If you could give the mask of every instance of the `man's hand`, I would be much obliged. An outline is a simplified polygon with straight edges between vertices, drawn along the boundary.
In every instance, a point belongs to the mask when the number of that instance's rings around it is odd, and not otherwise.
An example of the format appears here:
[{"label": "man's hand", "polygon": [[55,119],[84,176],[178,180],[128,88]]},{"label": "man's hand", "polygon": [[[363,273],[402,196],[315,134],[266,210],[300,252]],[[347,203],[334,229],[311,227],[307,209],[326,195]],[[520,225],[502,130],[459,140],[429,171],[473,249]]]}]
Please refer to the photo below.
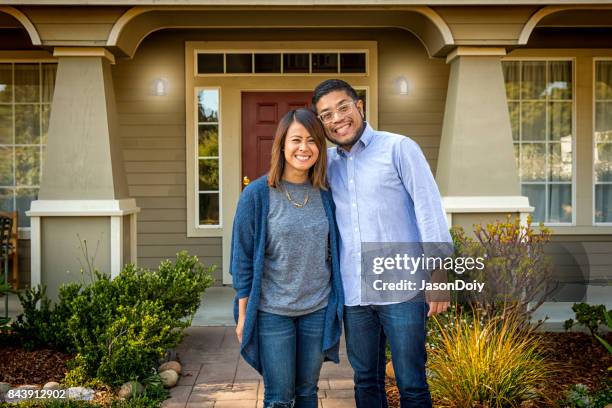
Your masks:
[{"label": "man's hand", "polygon": [[437,314],[445,312],[450,306],[450,302],[446,301],[442,302],[438,301],[430,301],[432,302],[428,302],[430,308],[427,317],[430,317]]}]

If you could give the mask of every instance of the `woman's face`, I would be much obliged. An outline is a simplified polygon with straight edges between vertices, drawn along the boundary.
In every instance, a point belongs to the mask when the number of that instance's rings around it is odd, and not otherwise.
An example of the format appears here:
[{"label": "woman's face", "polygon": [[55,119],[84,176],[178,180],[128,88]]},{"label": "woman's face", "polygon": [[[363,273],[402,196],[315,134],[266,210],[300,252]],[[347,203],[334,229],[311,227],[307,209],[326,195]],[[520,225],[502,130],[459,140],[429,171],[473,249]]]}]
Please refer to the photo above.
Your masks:
[{"label": "woman's face", "polygon": [[313,138],[302,124],[294,121],[288,129],[284,145],[285,171],[294,171],[301,172],[308,171],[317,161],[319,154],[319,150]]}]

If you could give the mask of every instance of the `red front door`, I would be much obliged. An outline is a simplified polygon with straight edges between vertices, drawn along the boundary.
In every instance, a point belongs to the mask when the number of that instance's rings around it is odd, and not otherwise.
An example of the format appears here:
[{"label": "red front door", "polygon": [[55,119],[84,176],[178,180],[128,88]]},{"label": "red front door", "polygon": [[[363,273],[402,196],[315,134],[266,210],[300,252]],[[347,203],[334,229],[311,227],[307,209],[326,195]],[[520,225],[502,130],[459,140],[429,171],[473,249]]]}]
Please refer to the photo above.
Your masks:
[{"label": "red front door", "polygon": [[242,167],[243,185],[248,184],[244,181],[253,180],[265,174],[269,169],[272,145],[278,122],[286,112],[290,110],[309,106],[313,92],[243,92],[242,97]]}]

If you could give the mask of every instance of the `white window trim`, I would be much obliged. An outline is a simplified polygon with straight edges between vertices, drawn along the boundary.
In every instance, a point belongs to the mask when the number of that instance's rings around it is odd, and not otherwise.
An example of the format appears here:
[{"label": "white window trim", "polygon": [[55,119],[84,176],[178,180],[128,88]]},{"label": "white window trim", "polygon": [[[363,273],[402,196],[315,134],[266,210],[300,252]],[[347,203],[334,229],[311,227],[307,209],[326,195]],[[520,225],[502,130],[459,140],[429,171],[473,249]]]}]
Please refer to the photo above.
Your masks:
[{"label": "white window trim", "polygon": [[[188,236],[221,236],[223,231],[223,195],[222,188],[223,182],[222,159],[223,155],[222,119],[222,96],[221,87],[215,87],[207,86],[205,87],[197,86],[192,88],[193,92],[192,133],[191,137],[187,144],[187,184],[187,200]],[[198,123],[197,119],[198,109],[198,93],[202,90],[214,90],[218,92],[219,101],[218,122],[218,154],[219,176],[219,186],[218,190],[219,198],[219,224],[215,225],[199,225],[199,183],[197,182],[199,177],[198,171],[199,157]]]},{"label": "white window trim", "polygon": [[[577,203],[576,191],[577,163],[576,141],[577,137],[576,108],[577,110],[576,95],[576,82],[577,78],[576,71],[576,57],[523,57],[517,56],[515,57],[506,57],[502,58],[502,62],[511,61],[571,61],[572,65],[572,149],[572,179],[571,183],[572,189],[572,219],[571,223],[545,222],[543,224],[548,227],[576,227],[576,216],[578,209],[576,205]],[[545,184],[550,185],[549,181],[546,179]]]},{"label": "white window trim", "polygon": [[[320,49],[316,48],[310,49],[270,49],[260,48],[229,49],[194,49],[193,66],[194,77],[211,77],[220,76],[224,77],[241,76],[264,76],[320,76],[325,77],[334,74],[350,77],[355,76],[361,77],[370,75],[370,57],[368,49],[354,48],[338,49],[334,48],[330,49]],[[224,72],[226,69],[226,54],[260,54],[258,53],[271,54],[281,54],[281,72],[283,68],[283,54],[306,53],[310,54],[309,61],[309,73],[286,73],[282,72],[278,73],[209,73],[198,74],[197,58],[198,54],[224,54]],[[365,63],[365,72],[361,73],[341,73],[340,58],[338,58],[338,71],[335,73],[312,73],[312,53],[335,53],[339,54],[354,53],[364,53],[366,58]],[[254,69],[254,60],[252,68]]]},{"label": "white window trim", "polygon": [[[592,122],[591,151],[593,158],[591,161],[591,180],[592,202],[592,216],[591,218],[593,226],[598,228],[605,227],[612,227],[612,222],[596,222],[596,194],[595,163],[594,157],[596,146],[595,138],[596,118],[596,92],[595,94],[596,86],[596,66],[598,61],[607,61],[612,62],[612,57],[594,57],[592,60]],[[601,184],[609,184],[607,183],[598,183]],[[608,183],[612,185],[612,182]]]}]

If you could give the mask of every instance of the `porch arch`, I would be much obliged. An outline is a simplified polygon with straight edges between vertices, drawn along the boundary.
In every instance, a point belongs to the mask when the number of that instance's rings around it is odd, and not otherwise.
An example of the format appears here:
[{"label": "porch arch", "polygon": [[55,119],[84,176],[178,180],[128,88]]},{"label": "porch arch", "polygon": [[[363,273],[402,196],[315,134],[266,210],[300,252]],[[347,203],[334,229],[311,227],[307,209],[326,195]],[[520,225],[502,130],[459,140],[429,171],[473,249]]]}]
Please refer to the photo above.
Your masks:
[{"label": "porch arch", "polygon": [[9,6],[0,6],[0,11],[11,16],[17,20],[21,24],[28,34],[33,45],[38,46],[42,45],[40,37],[35,27],[31,21],[27,16],[17,9],[13,7]]},{"label": "porch arch", "polygon": [[[430,56],[444,56],[455,43],[451,30],[441,16],[429,7],[420,6],[382,9],[372,8],[347,9],[328,7],[315,9],[309,8],[226,9],[213,9],[202,7],[139,7],[130,8],[115,23],[109,35],[106,45],[115,51],[131,58],[144,38],[153,32],[163,29],[174,28],[254,28],[375,28],[390,27],[403,29],[411,32],[421,41]],[[341,22],[330,14],[334,12],[342,12]]]}]

